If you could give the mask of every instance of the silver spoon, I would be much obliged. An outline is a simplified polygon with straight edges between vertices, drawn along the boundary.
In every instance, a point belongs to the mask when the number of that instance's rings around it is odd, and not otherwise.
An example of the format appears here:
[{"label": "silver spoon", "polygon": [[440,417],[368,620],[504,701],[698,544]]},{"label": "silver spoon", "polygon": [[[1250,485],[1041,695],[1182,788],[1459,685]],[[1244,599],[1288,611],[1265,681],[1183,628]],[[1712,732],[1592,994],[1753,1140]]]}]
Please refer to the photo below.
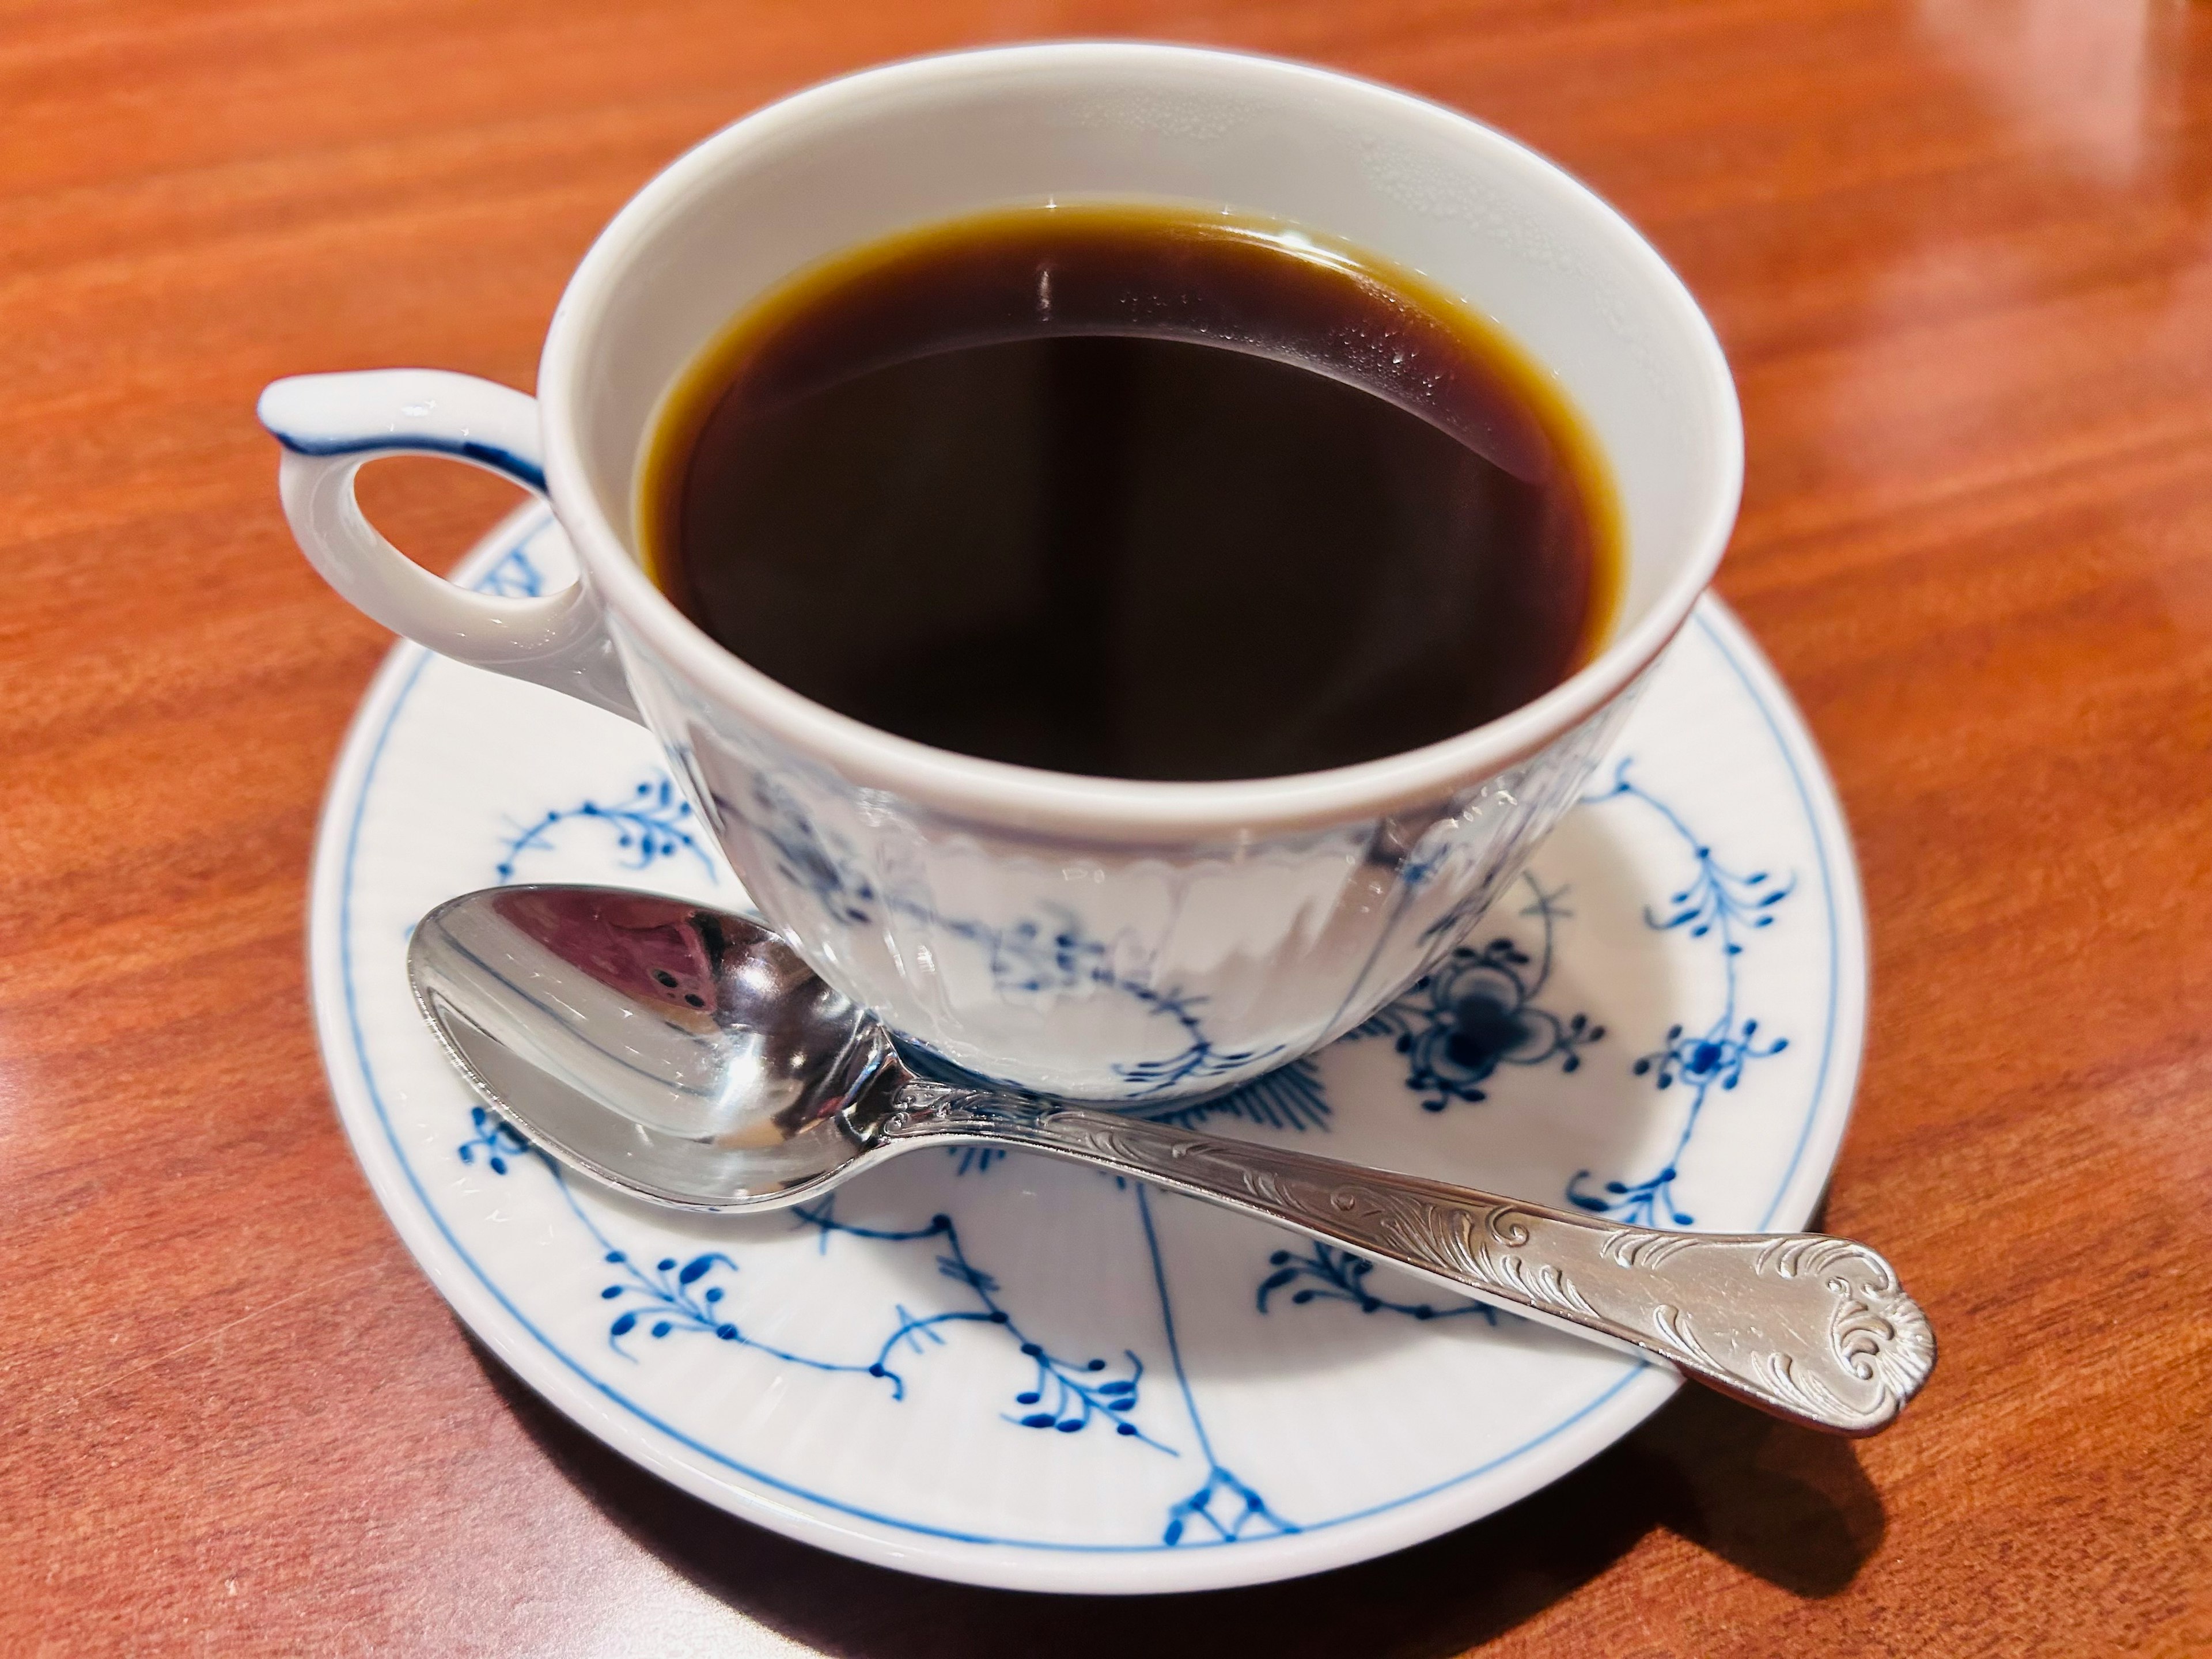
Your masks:
[{"label": "silver spoon", "polygon": [[1145,1181],[1299,1231],[1537,1321],[1628,1349],[1778,1415],[1848,1435],[1882,1429],[1929,1375],[1936,1352],[1930,1326],[1883,1258],[1859,1243],[1821,1235],[1704,1235],[1662,1232],[1254,1143],[1227,1140],[1120,1115],[915,1079],[872,1015],[827,986],[777,935],[747,918],[655,895],[577,886],[518,886],[482,890],[442,903],[421,921],[409,947],[410,982],[430,1027],[474,1088],[520,1132],[568,1166],[631,1194],[672,1207],[720,1212],[769,1209],[798,1202],[894,1155],[923,1147],[975,1146],[1046,1153]]}]

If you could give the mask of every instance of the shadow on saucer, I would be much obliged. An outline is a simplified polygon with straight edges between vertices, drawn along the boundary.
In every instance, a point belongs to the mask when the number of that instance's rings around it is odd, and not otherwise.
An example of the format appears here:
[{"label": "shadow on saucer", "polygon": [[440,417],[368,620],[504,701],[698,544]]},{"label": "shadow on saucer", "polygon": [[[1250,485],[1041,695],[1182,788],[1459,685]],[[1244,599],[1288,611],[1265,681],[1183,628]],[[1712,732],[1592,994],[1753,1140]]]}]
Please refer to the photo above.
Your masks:
[{"label": "shadow on saucer", "polygon": [[1607,1571],[1655,1528],[1665,1528],[1792,1595],[1815,1599],[1844,1590],[1881,1545],[1885,1513],[1849,1442],[1784,1424],[1700,1389],[1688,1389],[1613,1449],[1509,1510],[1398,1554],[1302,1579],[1240,1589],[1150,1598],[1057,1596],[978,1589],[924,1579],[850,1561],[771,1534],[695,1499],[631,1464],[554,1411],[470,1339],[486,1375],[541,1449],[623,1530],[668,1565],[750,1619],[836,1659],[997,1659],[1049,1654],[1056,1659],[1266,1651],[1288,1659],[1354,1655],[1413,1659],[1458,1654],[1510,1630]]}]

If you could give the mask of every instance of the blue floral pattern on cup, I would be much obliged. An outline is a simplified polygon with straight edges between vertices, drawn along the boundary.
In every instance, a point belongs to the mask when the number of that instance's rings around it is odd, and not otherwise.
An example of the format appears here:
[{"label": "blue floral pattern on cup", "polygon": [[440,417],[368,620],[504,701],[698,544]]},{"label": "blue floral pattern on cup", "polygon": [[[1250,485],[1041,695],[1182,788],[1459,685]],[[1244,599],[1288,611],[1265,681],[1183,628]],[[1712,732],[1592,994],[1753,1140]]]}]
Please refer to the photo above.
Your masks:
[{"label": "blue floral pattern on cup", "polygon": [[[763,776],[756,779],[750,805],[738,814],[775,854],[775,867],[785,878],[809,895],[826,921],[838,928],[878,929],[886,916],[899,918],[975,953],[986,963],[994,988],[1006,996],[1032,997],[1096,989],[1128,1000],[1149,1019],[1168,1022],[1177,1046],[1158,1056],[1109,1062],[1126,1102],[1134,1103],[1261,1067],[1281,1054],[1284,1046],[1228,1049],[1214,1042],[1203,1017],[1206,999],[1123,968],[1113,944],[1095,935],[1073,908],[1060,905],[1000,925],[943,911],[924,896],[885,888],[868,875],[852,852],[819,830],[790,790]],[[961,1068],[987,1082],[1018,1089],[1006,1079]]]}]

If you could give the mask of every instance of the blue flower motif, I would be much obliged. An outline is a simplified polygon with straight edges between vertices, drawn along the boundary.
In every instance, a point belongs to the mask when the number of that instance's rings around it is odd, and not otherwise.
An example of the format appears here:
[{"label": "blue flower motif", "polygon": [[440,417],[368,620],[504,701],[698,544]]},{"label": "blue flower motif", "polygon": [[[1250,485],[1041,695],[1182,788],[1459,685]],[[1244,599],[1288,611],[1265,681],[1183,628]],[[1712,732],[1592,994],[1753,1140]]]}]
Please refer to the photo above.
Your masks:
[{"label": "blue flower motif", "polygon": [[1700,1091],[1717,1084],[1724,1090],[1733,1090],[1740,1083],[1746,1060],[1767,1057],[1788,1048],[1786,1037],[1763,1042],[1758,1041],[1759,1021],[1747,1018],[1732,1028],[1724,1023],[1701,1034],[1689,1035],[1680,1023],[1669,1027],[1664,1045],[1637,1059],[1631,1070],[1637,1076],[1656,1075],[1656,1086],[1664,1091],[1680,1081]]},{"label": "blue flower motif", "polygon": [[1777,881],[1765,870],[1741,873],[1719,862],[1712,849],[1678,814],[1632,778],[1630,758],[1617,766],[1612,787],[1589,801],[1634,800],[1657,815],[1686,844],[1692,861],[1691,880],[1670,896],[1665,913],[1646,907],[1644,924],[1656,932],[1675,932],[1717,945],[1723,968],[1723,1004],[1710,1024],[1696,1031],[1678,1022],[1669,1027],[1662,1042],[1632,1062],[1632,1075],[1652,1078],[1660,1091],[1681,1086],[1690,1101],[1676,1144],[1659,1170],[1641,1181],[1609,1180],[1595,1190],[1588,1186],[1592,1171],[1581,1170],[1568,1182],[1565,1195],[1574,1205],[1590,1212],[1612,1215],[1635,1224],[1689,1226],[1695,1219],[1674,1196],[1674,1186],[1711,1090],[1735,1090],[1748,1062],[1770,1057],[1788,1048],[1786,1037],[1761,1037],[1759,1020],[1739,1013],[1740,965],[1748,936],[1771,927],[1776,908],[1795,891],[1795,878]]},{"label": "blue flower motif", "polygon": [[713,881],[718,878],[712,858],[692,832],[693,810],[665,773],[637,783],[626,797],[605,802],[587,799],[574,806],[548,810],[534,822],[507,836],[495,872],[501,882],[514,880],[519,860],[531,853],[550,848],[554,831],[563,823],[580,820],[599,823],[612,832],[616,849],[623,854],[622,867],[633,872],[646,870],[659,861],[688,854]]},{"label": "blue flower motif", "polygon": [[1558,1060],[1565,1073],[1580,1069],[1582,1048],[1605,1037],[1605,1028],[1578,1012],[1564,1018],[1536,1002],[1552,972],[1556,921],[1570,915],[1559,903],[1565,891],[1547,892],[1530,876],[1522,877],[1534,901],[1519,914],[1542,921],[1540,955],[1533,957],[1510,937],[1500,936],[1482,947],[1456,946],[1438,968],[1416,982],[1410,994],[1370,1018],[1352,1034],[1356,1037],[1393,1036],[1396,1049],[1407,1057],[1407,1088],[1425,1095],[1424,1109],[1440,1113],[1454,1100],[1472,1103],[1486,1099],[1483,1086],[1501,1065],[1534,1066]]}]

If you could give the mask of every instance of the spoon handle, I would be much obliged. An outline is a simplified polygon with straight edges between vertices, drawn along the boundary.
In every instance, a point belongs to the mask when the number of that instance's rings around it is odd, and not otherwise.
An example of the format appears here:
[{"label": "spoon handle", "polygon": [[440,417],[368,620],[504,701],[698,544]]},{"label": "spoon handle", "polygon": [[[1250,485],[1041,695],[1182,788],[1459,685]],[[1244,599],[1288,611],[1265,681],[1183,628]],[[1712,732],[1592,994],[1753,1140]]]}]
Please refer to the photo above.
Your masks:
[{"label": "spoon handle", "polygon": [[1659,1231],[1249,1142],[1226,1140],[1128,1116],[909,1083],[883,1132],[887,1143],[982,1144],[1060,1157],[1147,1182],[1298,1231],[1542,1322],[1610,1340],[1776,1415],[1844,1435],[1869,1435],[1887,1425],[1933,1369],[1936,1343],[1929,1322],[1883,1257],[1858,1243],[1819,1234],[1724,1235]]}]

